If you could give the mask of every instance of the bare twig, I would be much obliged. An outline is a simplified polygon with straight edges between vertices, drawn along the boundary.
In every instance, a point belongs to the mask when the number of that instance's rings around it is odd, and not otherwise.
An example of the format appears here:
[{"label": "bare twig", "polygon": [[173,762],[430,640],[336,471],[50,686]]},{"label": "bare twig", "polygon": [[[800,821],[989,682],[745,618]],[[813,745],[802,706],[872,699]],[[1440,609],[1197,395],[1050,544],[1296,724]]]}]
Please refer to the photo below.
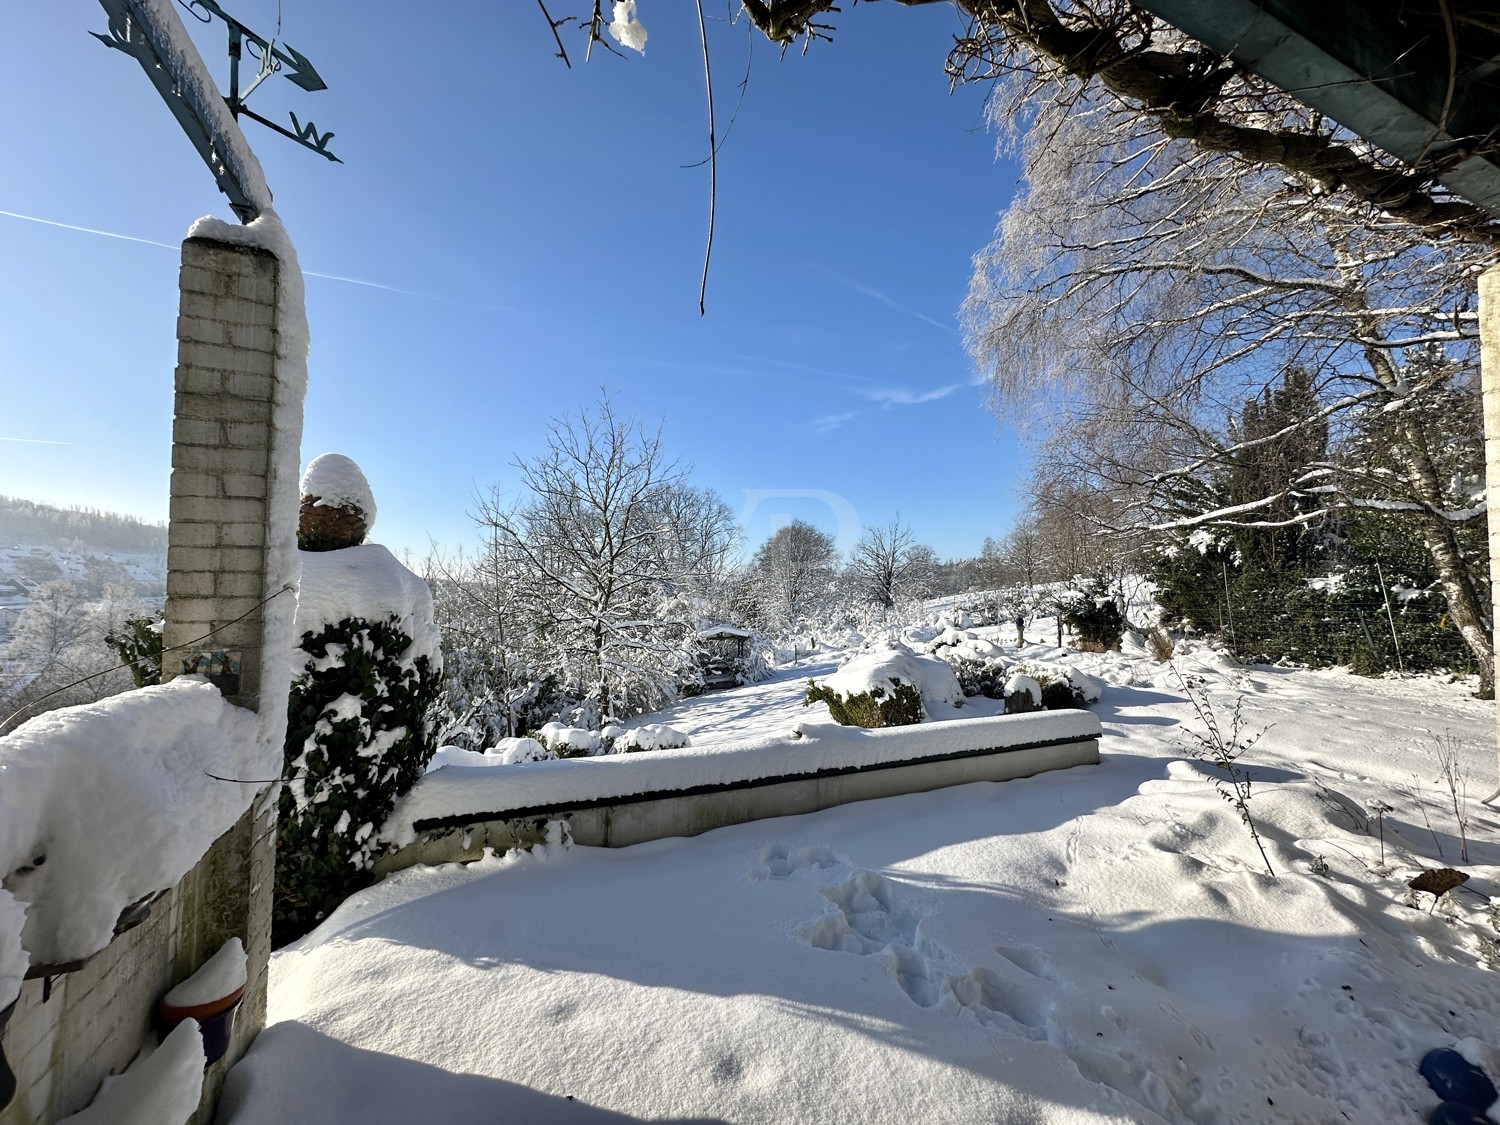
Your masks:
[{"label": "bare twig", "polygon": [[709,54],[702,0],[695,0],[700,32],[700,40],[703,58],[709,126],[710,201],[708,231],[700,287],[699,302],[700,316],[706,315],[706,288],[713,244],[716,206],[717,150],[715,135],[715,118]]},{"label": "bare twig", "polygon": [[571,62],[558,32],[559,27],[568,21],[572,17],[566,17],[561,20],[554,20],[546,7],[545,0],[537,0],[538,5],[548,23],[557,45],[557,57],[561,59],[570,70]]}]

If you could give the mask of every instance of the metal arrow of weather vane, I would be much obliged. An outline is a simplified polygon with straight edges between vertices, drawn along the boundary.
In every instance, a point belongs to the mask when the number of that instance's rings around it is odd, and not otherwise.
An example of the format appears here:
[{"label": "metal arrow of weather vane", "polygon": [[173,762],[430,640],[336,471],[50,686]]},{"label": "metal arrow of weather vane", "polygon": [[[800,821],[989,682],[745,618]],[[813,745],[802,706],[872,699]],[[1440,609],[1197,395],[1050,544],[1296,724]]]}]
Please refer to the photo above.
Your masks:
[{"label": "metal arrow of weather vane", "polygon": [[[186,73],[171,45],[170,35],[143,0],[99,0],[109,18],[108,34],[91,33],[107,46],[126,52],[139,62],[202,157],[242,222],[251,222],[270,201],[253,198],[253,184],[260,181],[240,165],[236,145],[220,142],[222,112],[211,102],[221,98],[235,121],[246,116],[329,160],[342,162],[326,148],[334,133],[319,133],[312,121],[303,122],[292,112],[290,130],[249,109],[245,100],[269,77],[278,72],[308,93],[326,89],[326,84],[307,58],[289,46],[263,38],[225,12],[215,0],[189,0],[183,7],[206,23],[215,17],[223,21],[228,30],[229,93],[221,96],[216,89],[204,90]],[[258,69],[249,84],[241,91],[241,65],[250,43],[252,59],[258,55]]]}]

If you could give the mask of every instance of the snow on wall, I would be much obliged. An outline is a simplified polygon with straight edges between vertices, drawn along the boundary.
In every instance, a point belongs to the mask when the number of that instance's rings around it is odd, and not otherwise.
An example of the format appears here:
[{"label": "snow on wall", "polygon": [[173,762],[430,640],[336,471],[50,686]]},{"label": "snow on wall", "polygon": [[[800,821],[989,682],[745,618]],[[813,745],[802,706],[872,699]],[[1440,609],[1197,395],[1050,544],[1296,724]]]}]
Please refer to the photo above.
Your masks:
[{"label": "snow on wall", "polygon": [[[123,907],[177,883],[249,806],[257,790],[280,770],[280,747],[267,754],[256,713],[226,703],[216,688],[198,677],[183,677],[163,685],[142,688],[96,703],[59,710],[34,718],[0,739],[0,871],[11,894],[27,907],[20,939],[32,963],[63,963],[83,959],[108,945]],[[9,987],[15,956],[0,952],[0,984]],[[17,921],[0,909],[0,926]],[[0,992],[0,1007],[15,998]],[[218,781],[209,774],[247,781]]]},{"label": "snow on wall", "polygon": [[378,623],[393,614],[400,619],[400,627],[413,642],[403,657],[402,665],[411,668],[419,656],[428,655],[434,669],[441,668],[441,639],[434,620],[431,592],[425,581],[405,567],[383,545],[367,543],[334,551],[301,553],[302,580],[296,608],[294,632],[298,642],[305,632],[315,632],[352,616]]},{"label": "snow on wall", "polygon": [[358,508],[364,521],[367,535],[373,530],[377,511],[372,491],[362,470],[350,457],[334,453],[326,453],[312,459],[303,475],[299,486],[300,496],[318,496],[316,507]]},{"label": "snow on wall", "polygon": [[792,732],[736,743],[659,750],[649,754],[630,754],[535,762],[494,768],[441,768],[426,774],[396,807],[380,834],[398,847],[415,841],[417,821],[483,816],[508,810],[594,801],[773,778],[812,775],[821,771],[913,761],[954,753],[1030,745],[1044,741],[1098,738],[1102,729],[1096,714],[1084,711],[1057,711],[978,719],[965,719],[869,730],[826,722],[800,722]]}]

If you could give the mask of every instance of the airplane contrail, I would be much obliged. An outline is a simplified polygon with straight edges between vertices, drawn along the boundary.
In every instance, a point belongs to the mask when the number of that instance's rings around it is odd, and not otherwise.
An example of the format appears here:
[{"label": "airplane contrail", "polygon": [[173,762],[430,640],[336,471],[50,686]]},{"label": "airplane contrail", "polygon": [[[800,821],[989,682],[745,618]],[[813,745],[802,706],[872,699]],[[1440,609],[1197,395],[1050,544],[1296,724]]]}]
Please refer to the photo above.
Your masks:
[{"label": "airplane contrail", "polygon": [[[179,249],[178,245],[48,219],[1,209],[0,215],[68,230],[139,243],[171,250]],[[366,280],[339,275],[335,275],[304,269],[303,275],[372,288],[434,301],[446,301],[447,299],[433,295]],[[504,306],[489,306],[504,312],[515,311]]]},{"label": "airplane contrail", "polygon": [[18,437],[0,436],[0,441],[21,443],[46,444],[65,446],[73,445],[75,443],[43,439],[37,439]]}]

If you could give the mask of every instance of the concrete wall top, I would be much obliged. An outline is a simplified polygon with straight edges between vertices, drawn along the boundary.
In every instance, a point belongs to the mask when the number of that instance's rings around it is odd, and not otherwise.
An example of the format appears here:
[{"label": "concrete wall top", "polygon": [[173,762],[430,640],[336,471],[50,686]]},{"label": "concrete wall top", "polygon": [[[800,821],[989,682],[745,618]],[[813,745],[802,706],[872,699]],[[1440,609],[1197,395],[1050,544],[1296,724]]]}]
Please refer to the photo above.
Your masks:
[{"label": "concrete wall top", "polygon": [[648,796],[702,792],[733,786],[762,785],[798,778],[827,776],[1098,739],[1102,730],[1098,717],[1089,711],[1067,710],[936,722],[870,730],[825,722],[801,724],[792,731],[754,740],[668,750],[489,767],[446,766],[427,775],[399,802],[382,834],[398,846],[409,844],[423,831],[510,816],[522,816],[557,807],[581,808]]}]

